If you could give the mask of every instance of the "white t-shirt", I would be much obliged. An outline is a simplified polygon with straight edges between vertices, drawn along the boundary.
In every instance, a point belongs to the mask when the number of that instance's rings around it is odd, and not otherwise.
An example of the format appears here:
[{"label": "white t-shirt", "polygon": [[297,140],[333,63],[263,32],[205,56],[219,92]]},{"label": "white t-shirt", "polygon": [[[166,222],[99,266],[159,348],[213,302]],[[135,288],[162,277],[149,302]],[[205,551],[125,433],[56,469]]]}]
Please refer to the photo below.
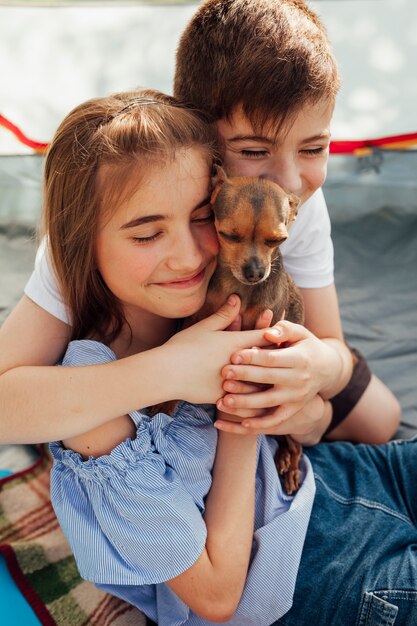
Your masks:
[{"label": "white t-shirt", "polygon": [[[280,247],[284,261],[284,266],[299,288],[318,288],[327,286],[333,283],[334,277],[333,254],[330,221],[322,190],[319,189],[300,207],[297,218],[290,226],[288,239]],[[62,321],[70,324],[70,314],[62,300],[52,268],[45,243],[42,242],[37,253],[34,270],[25,288],[25,294],[38,305]]]}]

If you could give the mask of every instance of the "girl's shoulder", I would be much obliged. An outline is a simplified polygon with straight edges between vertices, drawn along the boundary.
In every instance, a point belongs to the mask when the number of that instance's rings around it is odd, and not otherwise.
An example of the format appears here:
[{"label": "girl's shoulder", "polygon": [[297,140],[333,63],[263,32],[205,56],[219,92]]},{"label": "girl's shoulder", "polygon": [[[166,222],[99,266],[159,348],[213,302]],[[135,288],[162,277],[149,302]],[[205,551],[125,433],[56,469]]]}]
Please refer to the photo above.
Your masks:
[{"label": "girl's shoulder", "polygon": [[82,340],[75,340],[70,342],[62,360],[61,364],[65,366],[91,365],[108,362],[116,360],[116,355],[110,348],[101,342],[94,340],[84,339]]}]

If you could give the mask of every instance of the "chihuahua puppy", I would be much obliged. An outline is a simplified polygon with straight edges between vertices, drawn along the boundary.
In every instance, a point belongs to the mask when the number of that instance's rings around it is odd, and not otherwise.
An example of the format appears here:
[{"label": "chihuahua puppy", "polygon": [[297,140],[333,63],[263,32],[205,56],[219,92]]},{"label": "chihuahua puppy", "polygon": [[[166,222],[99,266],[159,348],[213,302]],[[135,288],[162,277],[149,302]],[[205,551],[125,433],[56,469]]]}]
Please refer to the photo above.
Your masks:
[{"label": "chihuahua puppy", "polygon": [[211,197],[216,229],[220,246],[216,269],[210,283],[205,304],[192,321],[206,317],[219,308],[230,293],[237,293],[241,300],[242,329],[253,329],[260,313],[267,308],[273,311],[273,323],[281,319],[285,311],[285,318],[296,323],[302,323],[304,318],[302,299],[293,281],[284,268],[279,246],[288,238],[287,228],[296,217],[299,200],[295,195],[287,193],[276,184],[268,180],[252,177],[228,177],[222,168],[217,167],[217,176],[213,179],[214,187]]},{"label": "chihuahua puppy", "polygon": [[[282,188],[269,180],[250,177],[228,177],[222,168],[218,167],[211,199],[220,248],[215,272],[210,282],[205,305],[197,315],[198,319],[208,316],[222,305],[229,294],[237,293],[241,300],[242,329],[253,329],[258,316],[266,309],[272,309],[274,323],[284,318],[296,323],[304,323],[304,310],[302,298],[292,279],[285,270],[279,246],[288,238],[287,228],[296,217],[299,201],[295,195],[286,193]],[[301,445],[288,435],[279,437],[279,446],[275,460],[278,471],[288,494],[294,493],[299,488],[300,474],[298,467],[302,451]]]}]

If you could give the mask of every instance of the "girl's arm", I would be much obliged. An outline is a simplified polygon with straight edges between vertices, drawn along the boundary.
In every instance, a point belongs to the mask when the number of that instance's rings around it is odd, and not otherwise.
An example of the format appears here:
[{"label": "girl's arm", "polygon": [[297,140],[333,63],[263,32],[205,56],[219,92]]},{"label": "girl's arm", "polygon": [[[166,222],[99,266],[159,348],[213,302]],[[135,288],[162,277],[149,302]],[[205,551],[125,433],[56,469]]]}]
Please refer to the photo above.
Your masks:
[{"label": "girl's arm", "polygon": [[208,621],[228,621],[233,616],[241,597],[246,579],[253,537],[254,523],[256,456],[257,439],[253,434],[245,437],[228,433],[219,433],[216,456],[213,472],[213,483],[206,501],[205,521],[207,528],[207,538],[205,548],[196,563],[186,571],[167,583],[174,592],[197,614]]},{"label": "girl's arm", "polygon": [[24,296],[0,330],[0,443],[32,443],[63,439],[82,434],[139,408],[178,398],[197,403],[214,402],[223,394],[220,371],[233,352],[255,345],[266,345],[262,330],[222,333],[238,315],[240,304],[238,297],[226,304],[216,313],[202,322],[179,333],[162,346],[111,363],[81,367],[56,367],[52,365],[64,354],[70,334],[69,327],[39,307],[28,298]]},{"label": "girl's arm", "polygon": [[156,375],[163,365],[159,356],[152,351],[109,364],[77,368],[54,366],[66,350],[70,334],[69,326],[48,313],[24,295],[0,330],[0,443],[33,443],[61,439],[82,433],[97,427],[118,416],[138,408],[137,403],[142,396],[146,402],[153,403],[153,398],[160,398],[154,383]]}]

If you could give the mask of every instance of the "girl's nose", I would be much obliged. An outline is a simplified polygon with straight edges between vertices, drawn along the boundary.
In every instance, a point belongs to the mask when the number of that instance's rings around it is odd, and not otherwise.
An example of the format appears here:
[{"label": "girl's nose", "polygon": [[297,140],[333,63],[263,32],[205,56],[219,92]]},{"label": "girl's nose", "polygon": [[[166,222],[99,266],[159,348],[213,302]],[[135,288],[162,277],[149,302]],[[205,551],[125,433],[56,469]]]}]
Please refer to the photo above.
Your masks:
[{"label": "girl's nose", "polygon": [[168,264],[171,269],[175,271],[191,272],[199,268],[202,262],[202,256],[200,247],[191,230],[190,230],[180,235],[173,236],[170,250],[168,256]]}]

